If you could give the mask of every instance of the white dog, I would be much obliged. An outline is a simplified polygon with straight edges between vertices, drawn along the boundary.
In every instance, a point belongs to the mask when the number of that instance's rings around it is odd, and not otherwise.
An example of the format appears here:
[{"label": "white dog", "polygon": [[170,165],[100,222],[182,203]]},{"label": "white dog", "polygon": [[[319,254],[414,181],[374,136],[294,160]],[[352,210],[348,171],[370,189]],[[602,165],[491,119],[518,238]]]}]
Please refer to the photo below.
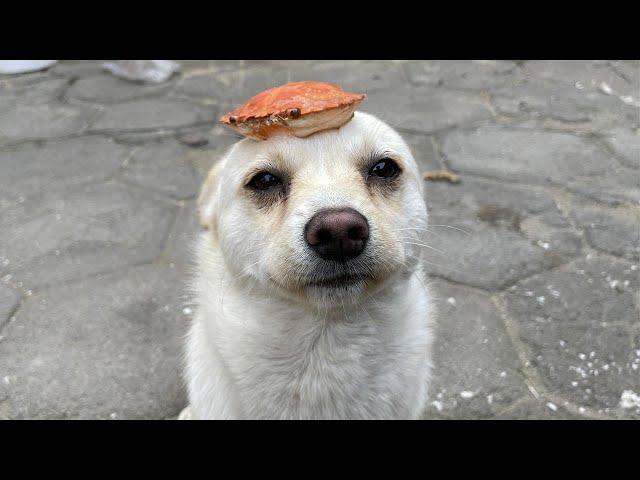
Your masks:
[{"label": "white dog", "polygon": [[427,210],[423,199],[421,175],[408,147],[392,128],[371,115],[356,112],[354,118],[339,129],[323,131],[306,138],[279,136],[263,141],[245,139],[234,145],[209,174],[199,198],[200,219],[205,229],[197,245],[197,274],[194,284],[196,311],[188,339],[186,374],[191,412],[183,417],[202,419],[418,419],[425,405],[430,372],[431,304],[421,266],[420,235],[427,227]]}]

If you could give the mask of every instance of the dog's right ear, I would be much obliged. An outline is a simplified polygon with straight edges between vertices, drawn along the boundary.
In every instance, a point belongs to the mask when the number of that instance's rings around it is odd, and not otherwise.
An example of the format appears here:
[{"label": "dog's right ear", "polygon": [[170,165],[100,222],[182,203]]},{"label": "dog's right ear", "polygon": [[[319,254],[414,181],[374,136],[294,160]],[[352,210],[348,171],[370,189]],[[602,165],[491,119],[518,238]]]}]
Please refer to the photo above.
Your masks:
[{"label": "dog's right ear", "polygon": [[207,230],[212,230],[215,225],[216,206],[218,202],[219,180],[219,171],[224,160],[220,160],[211,168],[202,186],[197,202],[198,211],[201,227]]}]

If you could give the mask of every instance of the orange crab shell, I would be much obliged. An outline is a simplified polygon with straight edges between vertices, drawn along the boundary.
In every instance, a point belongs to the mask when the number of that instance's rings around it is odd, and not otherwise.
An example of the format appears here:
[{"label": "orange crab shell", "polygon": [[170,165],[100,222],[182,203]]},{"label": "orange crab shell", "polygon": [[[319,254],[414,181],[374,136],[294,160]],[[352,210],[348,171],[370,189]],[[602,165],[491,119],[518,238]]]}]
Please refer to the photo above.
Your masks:
[{"label": "orange crab shell", "polygon": [[269,89],[257,94],[240,107],[220,118],[220,122],[234,128],[247,137],[263,140],[273,135],[281,133],[304,137],[321,130],[340,127],[351,119],[358,104],[364,99],[366,95],[345,92],[339,86],[327,83],[311,81],[301,81],[287,84]]}]

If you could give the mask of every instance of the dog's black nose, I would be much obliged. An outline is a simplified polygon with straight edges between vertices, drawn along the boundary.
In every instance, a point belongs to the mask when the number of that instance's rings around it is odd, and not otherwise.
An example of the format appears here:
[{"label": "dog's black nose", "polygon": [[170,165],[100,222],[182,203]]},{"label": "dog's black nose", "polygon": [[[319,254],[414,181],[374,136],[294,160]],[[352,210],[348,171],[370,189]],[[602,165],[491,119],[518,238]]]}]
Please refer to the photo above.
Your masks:
[{"label": "dog's black nose", "polygon": [[367,219],[356,210],[349,208],[343,209],[326,209],[315,214],[307,224],[305,228],[305,240],[323,259],[345,262],[361,254],[369,237],[369,229]]}]

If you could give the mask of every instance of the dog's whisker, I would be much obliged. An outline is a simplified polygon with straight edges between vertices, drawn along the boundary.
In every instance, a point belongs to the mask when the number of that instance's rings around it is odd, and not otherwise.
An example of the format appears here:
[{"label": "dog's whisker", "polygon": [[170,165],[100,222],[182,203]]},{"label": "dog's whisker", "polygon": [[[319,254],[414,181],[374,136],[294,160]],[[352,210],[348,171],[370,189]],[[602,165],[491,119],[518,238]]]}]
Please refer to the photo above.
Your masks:
[{"label": "dog's whisker", "polygon": [[473,234],[461,228],[448,225],[431,225],[430,223],[429,227],[436,227],[447,228],[462,232],[463,233],[470,236]]},{"label": "dog's whisker", "polygon": [[443,237],[442,235],[432,231],[427,227],[420,228],[418,227],[412,227],[410,228],[394,229],[394,232],[399,233],[401,233],[407,231],[413,231],[431,234],[440,239],[444,238]]},{"label": "dog's whisker", "polygon": [[429,228],[427,227],[407,227],[405,228],[393,229],[393,231],[397,232],[410,230],[425,231]]},{"label": "dog's whisker", "polygon": [[405,244],[409,244],[418,246],[430,249],[435,251],[439,253],[444,255],[446,253],[445,252],[441,250],[431,246],[425,244],[412,242],[403,241],[402,243]]},{"label": "dog's whisker", "polygon": [[432,262],[428,261],[423,259],[422,262],[441,268],[444,268],[452,271],[458,273],[465,275],[465,272],[462,271],[457,269]]},{"label": "dog's whisker", "polygon": [[424,281],[418,273],[414,271],[413,273],[412,271],[412,275],[416,275],[415,276],[418,280],[422,286],[425,293],[429,295],[429,291]]}]

